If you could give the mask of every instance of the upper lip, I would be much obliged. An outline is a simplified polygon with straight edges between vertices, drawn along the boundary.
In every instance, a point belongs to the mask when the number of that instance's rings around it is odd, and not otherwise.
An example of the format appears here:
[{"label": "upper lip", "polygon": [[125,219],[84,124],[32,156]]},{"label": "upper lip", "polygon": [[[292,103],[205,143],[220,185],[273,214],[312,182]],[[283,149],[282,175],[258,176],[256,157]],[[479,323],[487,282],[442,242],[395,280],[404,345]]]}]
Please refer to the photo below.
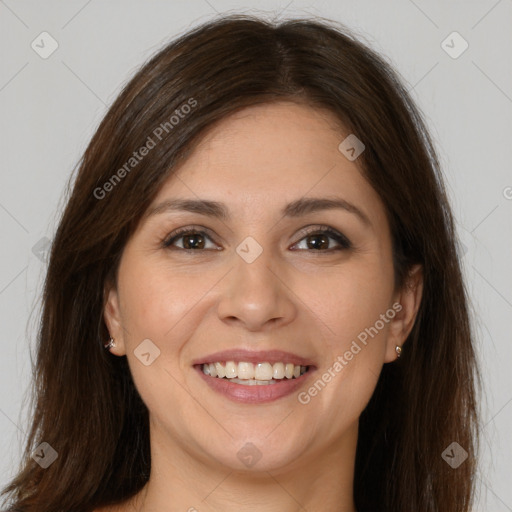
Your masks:
[{"label": "upper lip", "polygon": [[257,351],[253,351],[239,348],[241,349],[235,349],[220,351],[194,360],[192,364],[194,365],[229,361],[258,363],[265,362],[272,364],[277,362],[290,363],[303,366],[314,366],[311,360],[289,352],[279,350]]}]

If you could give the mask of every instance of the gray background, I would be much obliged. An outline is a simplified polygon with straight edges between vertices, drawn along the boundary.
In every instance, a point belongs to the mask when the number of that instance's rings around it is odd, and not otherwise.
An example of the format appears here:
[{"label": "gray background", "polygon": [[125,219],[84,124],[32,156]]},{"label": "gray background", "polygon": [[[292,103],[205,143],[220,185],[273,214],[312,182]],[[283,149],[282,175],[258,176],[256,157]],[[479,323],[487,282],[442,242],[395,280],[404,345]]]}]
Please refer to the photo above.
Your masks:
[{"label": "gray background", "polygon": [[[27,393],[31,372],[31,351],[34,345],[46,245],[53,235],[69,177],[107,108],[139,65],[176,35],[223,12],[248,12],[283,17],[318,15],[342,22],[396,66],[426,116],[439,152],[458,225],[459,238],[465,253],[463,262],[473,306],[486,394],[481,403],[485,426],[478,484],[478,511],[495,512],[512,511],[512,438],[512,347],[510,336],[512,305],[512,208],[511,137],[512,119],[511,0],[453,1],[398,0],[332,1],[276,1],[252,2],[213,0],[191,0],[186,2],[101,0],[35,1],[0,0],[0,42],[2,65],[0,71],[1,167],[0,176],[0,310],[2,327],[0,369],[0,486],[14,474],[27,426]],[[46,51],[50,48],[49,36],[39,36],[45,30],[58,44],[58,49],[45,60],[31,47],[33,41]],[[444,50],[459,54],[465,42],[450,35],[456,30],[470,46],[455,59]]]}]

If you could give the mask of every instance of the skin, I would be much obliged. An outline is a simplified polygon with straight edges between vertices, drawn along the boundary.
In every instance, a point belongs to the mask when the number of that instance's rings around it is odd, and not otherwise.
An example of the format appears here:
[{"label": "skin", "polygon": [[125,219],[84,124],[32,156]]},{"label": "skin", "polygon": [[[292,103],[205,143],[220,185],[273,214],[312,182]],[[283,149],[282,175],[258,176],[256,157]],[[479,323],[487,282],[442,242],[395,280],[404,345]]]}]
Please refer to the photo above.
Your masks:
[{"label": "skin", "polygon": [[[355,512],[352,490],[358,421],[375,388],[382,365],[396,360],[395,345],[402,345],[413,326],[422,293],[421,268],[413,267],[407,287],[395,290],[390,230],[383,204],[378,195],[361,174],[357,161],[350,162],[337,148],[347,134],[330,112],[289,102],[253,106],[223,120],[211,130],[175,175],[166,182],[151,207],[171,198],[207,199],[226,203],[232,219],[222,220],[191,212],[167,211],[145,217],[123,251],[116,285],[108,288],[104,319],[116,343],[111,353],[127,357],[136,387],[149,410],[152,471],[148,484],[134,498],[108,511],[272,511],[322,510],[326,512]],[[379,331],[308,404],[300,404],[295,393],[266,404],[238,404],[210,389],[191,366],[193,360],[220,350],[234,348],[286,350],[315,361],[317,370],[311,384],[342,356],[361,332],[371,326],[397,302],[403,309]],[[370,223],[343,209],[323,210],[295,218],[284,218],[279,212],[285,204],[303,197],[330,197],[336,194],[363,211]],[[323,252],[309,246],[303,227],[321,228],[324,224],[347,236],[353,248]],[[183,251],[187,238],[178,238],[171,249],[161,245],[175,229],[189,226],[210,230],[211,238],[204,238],[205,248]],[[160,355],[149,367],[142,364],[133,352],[144,339],[149,339],[160,349]],[[235,249],[249,235],[264,249],[258,258],[249,265]],[[236,454],[249,441],[261,451],[261,458],[253,467],[245,467]],[[329,250],[340,246],[335,239],[329,238]]]}]

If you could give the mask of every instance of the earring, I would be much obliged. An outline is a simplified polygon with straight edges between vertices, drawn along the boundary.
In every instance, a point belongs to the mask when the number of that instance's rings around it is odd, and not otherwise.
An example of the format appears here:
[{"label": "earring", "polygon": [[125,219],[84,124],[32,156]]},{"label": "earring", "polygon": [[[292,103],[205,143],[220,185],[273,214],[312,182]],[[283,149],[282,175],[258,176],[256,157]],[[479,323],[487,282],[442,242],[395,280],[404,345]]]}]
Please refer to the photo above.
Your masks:
[{"label": "earring", "polygon": [[110,337],[110,340],[103,346],[108,350],[116,346],[115,341],[113,337]]},{"label": "earring", "polygon": [[401,347],[397,345],[395,348],[395,350],[397,354],[397,358],[400,358],[401,357],[402,349]]}]

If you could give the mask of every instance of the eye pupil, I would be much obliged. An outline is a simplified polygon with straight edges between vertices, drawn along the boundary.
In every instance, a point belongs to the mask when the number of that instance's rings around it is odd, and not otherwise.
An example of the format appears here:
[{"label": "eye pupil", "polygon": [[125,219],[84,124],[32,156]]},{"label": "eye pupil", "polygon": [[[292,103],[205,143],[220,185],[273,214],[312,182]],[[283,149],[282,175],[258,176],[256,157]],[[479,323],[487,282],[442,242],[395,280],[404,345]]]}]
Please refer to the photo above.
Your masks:
[{"label": "eye pupil", "polygon": [[[183,235],[183,242],[185,249],[202,248],[204,248],[204,238],[201,234],[197,233],[193,234],[189,234]],[[187,243],[191,239],[195,239],[195,241],[191,243]],[[198,242],[197,240],[199,237],[200,241]]]},{"label": "eye pupil", "polygon": [[[308,248],[320,249],[321,250],[328,249],[329,245],[329,237],[323,234],[315,234],[307,237],[308,239]],[[314,242],[310,242],[310,239],[320,239],[321,241],[320,243]]]}]

